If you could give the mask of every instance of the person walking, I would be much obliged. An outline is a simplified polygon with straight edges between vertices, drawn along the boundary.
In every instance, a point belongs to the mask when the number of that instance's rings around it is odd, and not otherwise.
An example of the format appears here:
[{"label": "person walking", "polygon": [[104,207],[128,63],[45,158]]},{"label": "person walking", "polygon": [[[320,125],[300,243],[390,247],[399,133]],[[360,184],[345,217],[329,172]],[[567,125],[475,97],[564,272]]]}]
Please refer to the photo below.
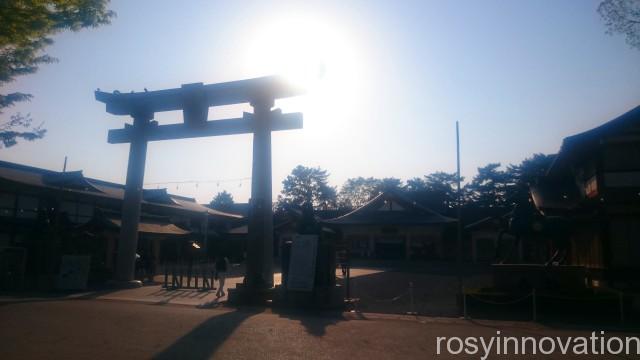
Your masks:
[{"label": "person walking", "polygon": [[220,255],[216,259],[215,265],[216,273],[216,278],[219,283],[218,289],[216,294],[217,298],[225,296],[224,288],[226,273],[228,271],[229,263],[228,259],[224,256]]}]

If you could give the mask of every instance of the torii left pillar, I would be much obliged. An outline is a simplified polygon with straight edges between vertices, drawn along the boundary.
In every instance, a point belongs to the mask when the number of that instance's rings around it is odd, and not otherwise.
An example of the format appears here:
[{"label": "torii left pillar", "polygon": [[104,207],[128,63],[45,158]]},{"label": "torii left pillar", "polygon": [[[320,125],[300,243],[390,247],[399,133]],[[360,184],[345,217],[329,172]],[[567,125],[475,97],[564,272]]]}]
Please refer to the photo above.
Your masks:
[{"label": "torii left pillar", "polygon": [[153,113],[143,113],[133,114],[133,136],[130,145],[125,189],[122,213],[122,218],[116,263],[116,274],[115,278],[119,285],[126,287],[138,287],[142,285],[140,281],[135,279],[135,263],[138,239],[138,229],[143,191],[143,186],[147,148],[147,140],[145,134],[145,129],[153,118]]},{"label": "torii left pillar", "polygon": [[251,292],[259,292],[273,287],[273,227],[272,194],[271,122],[272,114],[271,109],[274,104],[274,99],[262,98],[251,102],[254,112],[252,176],[250,207],[250,218],[248,226],[247,261],[246,275],[244,281],[245,288]]}]

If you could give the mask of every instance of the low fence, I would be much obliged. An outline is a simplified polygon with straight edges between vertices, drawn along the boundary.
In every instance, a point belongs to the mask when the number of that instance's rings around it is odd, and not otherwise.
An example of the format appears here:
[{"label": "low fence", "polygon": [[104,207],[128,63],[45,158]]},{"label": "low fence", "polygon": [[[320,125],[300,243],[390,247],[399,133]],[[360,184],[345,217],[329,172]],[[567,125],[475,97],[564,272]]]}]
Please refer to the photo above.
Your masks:
[{"label": "low fence", "polygon": [[379,288],[369,286],[358,282],[356,277],[350,284],[349,298],[347,302],[352,310],[359,312],[424,315],[435,316],[459,316],[460,311],[457,304],[455,291],[450,288],[440,292],[437,288],[417,285],[413,282],[408,282],[403,286],[397,282],[382,283]]},{"label": "low fence", "polygon": [[[580,319],[594,320],[597,316],[601,316],[608,322],[626,323],[637,315],[632,308],[632,296],[618,291],[602,291],[598,293],[586,293],[582,296],[574,296],[542,291],[535,289],[521,294],[490,292],[465,288],[460,296],[456,281],[437,287],[417,286],[412,280],[403,286],[397,283],[389,283],[381,284],[386,290],[360,286],[354,277],[349,285],[350,295],[346,301],[351,310],[358,312],[370,312],[417,315],[455,317],[461,315],[467,319],[477,316],[477,318],[497,318],[538,321],[542,319],[565,319],[571,316],[570,312]],[[562,307],[568,307],[570,311],[564,311]]]},{"label": "low fence", "polygon": [[[611,290],[599,293],[587,293],[583,296],[576,296],[564,295],[556,293],[542,292],[534,288],[529,292],[514,299],[503,301],[496,301],[494,294],[483,292],[476,289],[463,289],[463,316],[466,320],[472,317],[469,313],[469,300],[471,299],[481,304],[496,306],[508,306],[522,303],[529,304],[530,308],[531,320],[535,322],[539,320],[542,301],[553,302],[570,302],[574,307],[578,304],[586,305],[599,303],[600,305],[608,303],[607,307],[611,310],[617,312],[619,323],[624,324],[627,319],[625,300],[625,294],[622,292]],[[548,308],[549,312],[554,309]]]}]

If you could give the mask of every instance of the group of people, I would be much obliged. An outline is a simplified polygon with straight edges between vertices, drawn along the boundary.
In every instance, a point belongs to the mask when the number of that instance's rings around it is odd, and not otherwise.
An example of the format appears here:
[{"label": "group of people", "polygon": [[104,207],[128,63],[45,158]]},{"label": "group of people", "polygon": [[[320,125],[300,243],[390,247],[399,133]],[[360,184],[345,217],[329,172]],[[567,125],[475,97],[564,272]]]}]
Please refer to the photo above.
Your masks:
[{"label": "group of people", "polygon": [[[155,259],[148,255],[143,257],[136,253],[136,270],[137,278],[141,279],[145,281],[153,282],[155,273]],[[225,284],[226,274],[230,266],[229,260],[226,256],[219,254],[215,259],[215,273],[214,277],[218,282],[218,286],[216,294],[217,298],[225,296],[224,288]]]}]

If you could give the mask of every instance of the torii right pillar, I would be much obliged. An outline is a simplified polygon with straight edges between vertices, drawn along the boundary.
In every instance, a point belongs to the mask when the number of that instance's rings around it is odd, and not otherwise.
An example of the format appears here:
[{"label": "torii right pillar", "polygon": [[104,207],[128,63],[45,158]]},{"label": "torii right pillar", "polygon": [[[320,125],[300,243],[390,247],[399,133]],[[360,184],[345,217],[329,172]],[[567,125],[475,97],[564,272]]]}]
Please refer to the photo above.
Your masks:
[{"label": "torii right pillar", "polygon": [[271,109],[275,103],[273,99],[264,98],[250,102],[254,110],[253,117],[253,148],[252,181],[248,230],[247,259],[247,267],[244,283],[246,290],[259,292],[273,287],[273,225],[272,192],[271,127]]}]

